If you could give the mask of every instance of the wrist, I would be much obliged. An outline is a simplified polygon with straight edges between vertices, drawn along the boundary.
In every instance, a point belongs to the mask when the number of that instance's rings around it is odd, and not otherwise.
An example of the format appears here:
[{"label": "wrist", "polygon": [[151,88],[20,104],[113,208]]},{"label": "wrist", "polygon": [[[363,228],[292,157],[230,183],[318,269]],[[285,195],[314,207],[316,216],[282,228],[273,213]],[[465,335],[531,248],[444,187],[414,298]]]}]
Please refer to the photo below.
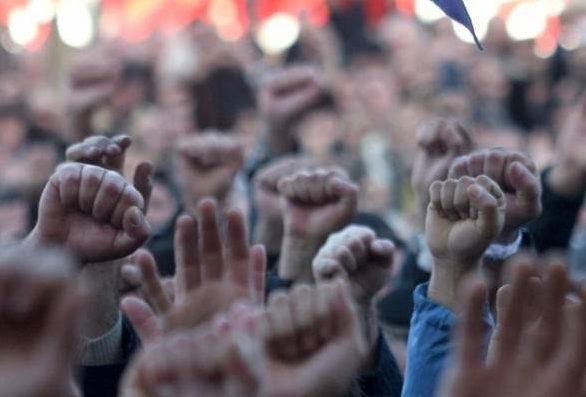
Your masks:
[{"label": "wrist", "polygon": [[255,243],[264,245],[267,253],[279,253],[283,239],[283,226],[282,219],[268,219],[260,218],[255,227],[254,236]]},{"label": "wrist", "polygon": [[317,240],[296,235],[286,234],[283,240],[281,248],[281,256],[278,268],[279,277],[283,279],[298,282],[313,282],[312,262],[319,249],[321,248],[323,241]]},{"label": "wrist", "polygon": [[433,301],[440,304],[455,313],[459,312],[461,308],[460,292],[463,281],[468,277],[479,272],[481,260],[478,259],[467,261],[434,258],[434,262],[428,290],[428,298]]}]

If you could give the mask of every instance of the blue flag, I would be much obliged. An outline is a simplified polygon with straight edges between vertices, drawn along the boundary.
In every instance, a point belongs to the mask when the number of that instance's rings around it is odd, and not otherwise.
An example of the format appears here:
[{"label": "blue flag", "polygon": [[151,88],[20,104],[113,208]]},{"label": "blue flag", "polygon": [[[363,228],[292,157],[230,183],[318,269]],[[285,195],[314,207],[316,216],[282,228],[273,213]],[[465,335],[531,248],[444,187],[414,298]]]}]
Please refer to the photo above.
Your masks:
[{"label": "blue flag", "polygon": [[[445,14],[455,21],[459,23],[468,29],[471,33],[478,47],[482,50],[483,48],[475,32],[473,24],[470,16],[463,1],[464,0],[432,0]],[[488,1],[486,0],[479,0],[482,1]]]}]

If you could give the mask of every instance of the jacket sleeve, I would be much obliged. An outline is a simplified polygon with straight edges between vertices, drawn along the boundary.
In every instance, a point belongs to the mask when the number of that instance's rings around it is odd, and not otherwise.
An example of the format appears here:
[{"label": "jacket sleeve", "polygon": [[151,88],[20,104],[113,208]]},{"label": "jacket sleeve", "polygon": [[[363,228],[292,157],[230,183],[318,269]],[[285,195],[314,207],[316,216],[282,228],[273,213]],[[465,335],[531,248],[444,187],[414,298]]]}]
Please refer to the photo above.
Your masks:
[{"label": "jacket sleeve", "polygon": [[547,168],[542,174],[543,187],[542,200],[543,211],[540,217],[529,225],[527,229],[532,238],[535,247],[538,252],[544,252],[554,249],[560,249],[564,250],[568,248],[571,236],[584,200],[584,193],[574,197],[562,196],[551,189],[547,181],[552,168]]},{"label": "jacket sleeve", "polygon": [[[414,292],[414,309],[408,341],[408,353],[404,387],[402,397],[434,397],[438,389],[442,374],[449,356],[451,348],[451,334],[457,322],[457,317],[453,312],[429,299],[427,296],[428,282],[418,286]],[[488,337],[494,325],[493,320],[487,308],[484,317]]]}]

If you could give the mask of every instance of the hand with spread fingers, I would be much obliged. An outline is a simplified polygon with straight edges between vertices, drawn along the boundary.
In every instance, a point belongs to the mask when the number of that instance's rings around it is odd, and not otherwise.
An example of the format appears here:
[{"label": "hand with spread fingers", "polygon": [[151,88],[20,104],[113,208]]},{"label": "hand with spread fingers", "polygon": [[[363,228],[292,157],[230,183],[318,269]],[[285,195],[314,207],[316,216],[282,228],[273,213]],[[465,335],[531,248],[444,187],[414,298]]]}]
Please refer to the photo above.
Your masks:
[{"label": "hand with spread fingers", "polygon": [[[205,396],[210,397],[261,397],[264,383],[264,353],[260,331],[259,321],[249,321],[250,313],[218,317],[195,330],[177,332],[146,347],[133,362],[125,374],[120,387],[120,396],[125,397],[163,397],[171,395],[179,397]],[[236,316],[247,319],[246,323],[234,318]]]},{"label": "hand with spread fingers", "polygon": [[544,397],[559,396],[576,397],[581,396],[586,363],[586,340],[583,336],[586,331],[586,291],[580,291],[578,298],[568,301],[565,297],[568,292],[569,281],[564,266],[554,265],[549,267],[541,287],[544,302],[537,310],[538,321],[526,314],[535,310],[529,298],[534,271],[528,266],[517,266],[513,281],[508,292],[511,296],[499,311],[500,335],[491,342],[489,360],[485,362],[482,357],[484,331],[481,321],[486,302],[486,287],[477,282],[470,285],[466,294],[462,323],[456,338],[455,362],[446,375],[440,397],[481,397],[485,396],[514,397]]},{"label": "hand with spread fingers", "polygon": [[476,177],[482,175],[486,175],[497,183],[505,194],[507,203],[507,209],[505,225],[497,242],[504,243],[510,243],[516,239],[520,228],[538,217],[542,212],[541,193],[541,182],[535,165],[532,160],[522,153],[499,148],[487,150],[478,151],[456,159],[450,168],[449,177],[457,179],[463,176]]},{"label": "hand with spread fingers", "polygon": [[333,283],[323,283],[312,287],[305,285],[298,285],[288,294],[279,292],[272,295],[264,315],[266,326],[266,361],[267,378],[266,392],[268,396],[338,396],[348,392],[352,380],[365,364],[368,351],[348,285],[340,281]]},{"label": "hand with spread fingers", "polygon": [[39,250],[35,251],[15,249],[0,254],[0,397],[55,397],[59,396],[74,397],[80,396],[79,391],[74,384],[72,375],[75,352],[75,340],[78,322],[84,300],[73,282],[73,264],[70,258],[60,251]]},{"label": "hand with spread fingers", "polygon": [[151,254],[146,251],[139,251],[134,258],[141,271],[146,296],[150,304],[138,298],[132,297],[124,299],[122,307],[145,343],[151,341],[172,330],[192,328],[208,320],[218,313],[225,312],[236,300],[244,300],[261,305],[264,300],[266,257],[263,247],[259,245],[249,248],[244,216],[239,210],[232,210],[227,213],[225,223],[226,235],[224,241],[221,236],[216,203],[209,198],[201,201],[198,207],[199,218],[197,222],[187,214],[178,218],[175,233],[175,250],[176,270],[173,299],[169,296],[156,272],[156,265]]},{"label": "hand with spread fingers", "polygon": [[449,179],[443,182],[434,182],[430,188],[430,200],[426,222],[426,239],[434,262],[428,294],[431,298],[456,312],[459,304],[455,292],[464,274],[479,270],[480,261],[485,251],[497,238],[502,231],[505,220],[506,203],[505,196],[497,184],[486,176],[482,175],[476,178],[464,177],[457,180]]},{"label": "hand with spread fingers", "polygon": [[31,234],[25,239],[24,244],[35,246],[39,245],[46,246],[56,245],[65,247],[71,250],[83,264],[102,262],[122,258],[131,254],[143,244],[150,235],[150,227],[144,215],[145,201],[141,193],[128,183],[118,173],[94,166],[77,163],[65,163],[59,167],[51,177],[44,190],[40,199],[38,220]]},{"label": "hand with spread fingers", "polygon": [[223,206],[231,190],[235,176],[243,164],[244,154],[242,145],[234,138],[228,135],[208,132],[207,133],[182,139],[177,142],[176,149],[176,166],[177,178],[183,203],[190,213],[195,214],[197,203],[205,197],[213,197]]},{"label": "hand with spread fingers", "polygon": [[[126,153],[132,143],[132,139],[127,135],[118,135],[111,138],[104,136],[91,136],[79,143],[74,144],[67,148],[66,155],[67,161],[93,165],[101,167],[119,173],[123,176]],[[141,162],[136,168],[134,172],[133,181],[134,186],[141,194],[145,200],[145,208],[148,208],[148,204],[152,190],[152,183],[151,178],[153,171],[153,165],[148,162]]]},{"label": "hand with spread fingers", "polygon": [[456,157],[469,153],[474,147],[474,142],[469,131],[456,121],[440,118],[425,123],[417,130],[417,141],[418,147],[411,176],[411,184],[415,192],[418,203],[420,221],[423,225],[429,200],[429,188],[433,182],[446,180],[450,167]]}]

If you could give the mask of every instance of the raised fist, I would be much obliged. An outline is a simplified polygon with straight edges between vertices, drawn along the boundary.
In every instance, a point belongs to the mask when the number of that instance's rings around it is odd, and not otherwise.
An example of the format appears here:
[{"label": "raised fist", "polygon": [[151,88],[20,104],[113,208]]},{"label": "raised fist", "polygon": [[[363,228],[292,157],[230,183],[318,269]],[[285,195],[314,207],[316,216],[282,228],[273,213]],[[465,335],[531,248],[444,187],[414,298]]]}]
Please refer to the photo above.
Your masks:
[{"label": "raised fist", "polygon": [[370,228],[351,225],[339,232],[330,236],[313,261],[313,270],[315,279],[321,281],[341,276],[349,280],[354,298],[359,302],[369,302],[386,283],[393,263],[394,246],[391,241],[384,239],[377,239],[376,234]]},{"label": "raised fist", "polygon": [[149,236],[150,228],[143,212],[145,202],[142,195],[119,174],[96,166],[73,163],[65,163],[52,175],[40,198],[37,224],[25,241],[34,245],[55,245],[69,248],[84,264],[119,259],[132,253],[144,243]]},{"label": "raised fist", "polygon": [[347,285],[339,281],[335,283],[323,283],[313,287],[302,285],[296,286],[289,294],[279,293],[272,295],[265,314],[267,363],[267,395],[272,396],[298,395],[305,396],[338,396],[346,393],[351,382],[365,362],[367,355],[366,341]]},{"label": "raised fist", "polygon": [[83,301],[75,287],[72,271],[73,266],[71,258],[58,251],[40,250],[27,251],[13,250],[0,254],[0,397],[52,397],[56,396],[75,397],[78,391],[73,385],[72,369],[75,353],[75,332]]},{"label": "raised fist", "polygon": [[469,132],[456,121],[443,119],[436,119],[422,125],[417,132],[418,148],[411,176],[411,184],[416,193],[420,212],[421,222],[423,222],[429,201],[429,188],[434,181],[442,181],[447,178],[450,166],[456,157],[468,153],[473,149],[474,143]]},{"label": "raised fist", "polygon": [[278,129],[283,127],[290,122],[292,118],[310,106],[318,99],[321,92],[321,85],[318,73],[315,69],[308,66],[298,66],[284,69],[277,72],[267,78],[262,84],[260,92],[260,105],[262,114],[270,125]]},{"label": "raised fist", "polygon": [[464,177],[457,180],[451,179],[442,182],[436,181],[430,186],[430,201],[426,221],[425,234],[430,251],[436,262],[446,262],[451,265],[456,264],[470,268],[476,265],[483,255],[485,251],[501,233],[505,220],[506,202],[504,193],[495,182],[486,176],[482,175],[476,178]]},{"label": "raised fist", "polygon": [[[74,144],[67,148],[66,155],[67,161],[95,165],[118,173],[122,175],[124,172],[124,167],[127,149],[132,145],[132,139],[126,135],[118,135],[112,138],[104,136],[92,136],[79,143]],[[145,200],[145,208],[147,208],[152,190],[152,185],[151,176],[153,172],[153,167],[151,163],[147,162],[143,162],[138,165],[134,171],[133,183],[135,188],[139,191]]]},{"label": "raised fist", "polygon": [[284,217],[285,235],[301,239],[310,239],[321,243],[331,233],[345,226],[356,216],[358,187],[340,172],[334,171],[317,170],[310,172],[299,172],[280,181],[278,187],[280,193],[285,204],[285,213]]},{"label": "raised fist", "polygon": [[506,200],[506,215],[504,228],[498,241],[506,243],[515,239],[518,229],[539,216],[542,210],[541,197],[541,186],[539,176],[535,165],[528,157],[521,153],[499,148],[479,151],[456,159],[450,168],[449,177],[456,179],[466,176],[473,178],[482,175],[486,175],[497,183],[505,194]]},{"label": "raised fist", "polygon": [[217,133],[207,133],[180,140],[177,145],[177,174],[184,204],[194,214],[197,202],[205,197],[213,197],[221,202],[225,200],[232,187],[233,181],[236,174],[243,164],[243,149],[240,143],[233,137]]},{"label": "raised fist", "polygon": [[106,51],[99,51],[92,53],[84,54],[75,60],[69,72],[69,92],[68,96],[69,108],[73,111],[81,112],[90,111],[103,104],[111,97],[115,91],[121,69],[121,65],[111,54]]}]

